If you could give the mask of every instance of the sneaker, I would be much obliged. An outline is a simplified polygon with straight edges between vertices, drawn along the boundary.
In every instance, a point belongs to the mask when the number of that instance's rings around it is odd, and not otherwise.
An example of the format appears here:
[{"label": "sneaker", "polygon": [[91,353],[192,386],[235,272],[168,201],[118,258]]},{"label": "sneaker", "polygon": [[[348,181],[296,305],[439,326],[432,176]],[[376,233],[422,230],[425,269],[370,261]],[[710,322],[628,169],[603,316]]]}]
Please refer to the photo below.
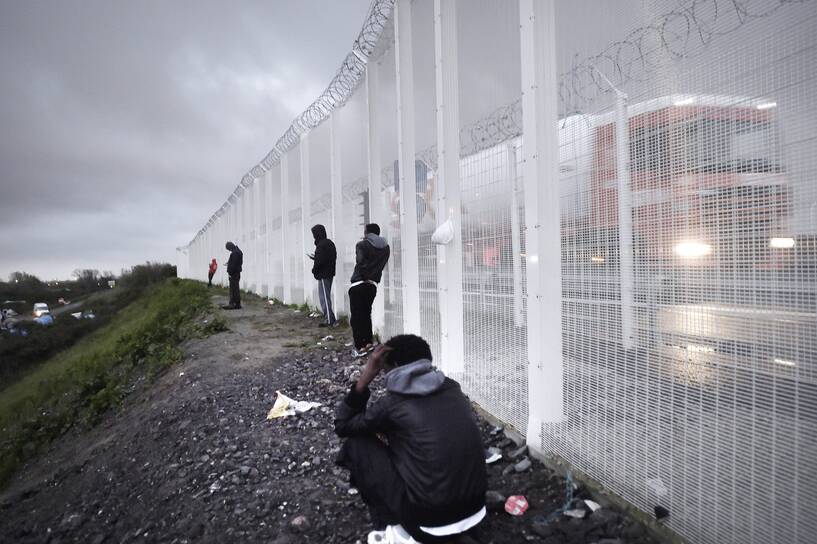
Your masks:
[{"label": "sneaker", "polygon": [[490,448],[485,451],[485,464],[491,464],[501,459],[503,454],[495,448]]},{"label": "sneaker", "polygon": [[409,535],[401,525],[390,525],[383,531],[371,531],[368,535],[367,540],[367,544],[420,544]]},{"label": "sneaker", "polygon": [[358,351],[357,349],[353,349],[352,352],[352,357],[356,359],[359,358],[363,357],[368,353],[364,350]]}]

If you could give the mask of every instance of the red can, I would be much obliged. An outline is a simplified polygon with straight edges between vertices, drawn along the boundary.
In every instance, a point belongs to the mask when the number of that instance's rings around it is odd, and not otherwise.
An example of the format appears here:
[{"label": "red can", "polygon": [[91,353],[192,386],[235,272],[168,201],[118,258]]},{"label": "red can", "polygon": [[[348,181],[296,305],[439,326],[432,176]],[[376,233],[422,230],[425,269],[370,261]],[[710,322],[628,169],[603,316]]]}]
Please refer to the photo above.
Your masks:
[{"label": "red can", "polygon": [[528,508],[529,504],[525,497],[520,495],[515,495],[508,498],[505,504],[505,511],[510,514],[516,516],[520,516],[524,514]]}]

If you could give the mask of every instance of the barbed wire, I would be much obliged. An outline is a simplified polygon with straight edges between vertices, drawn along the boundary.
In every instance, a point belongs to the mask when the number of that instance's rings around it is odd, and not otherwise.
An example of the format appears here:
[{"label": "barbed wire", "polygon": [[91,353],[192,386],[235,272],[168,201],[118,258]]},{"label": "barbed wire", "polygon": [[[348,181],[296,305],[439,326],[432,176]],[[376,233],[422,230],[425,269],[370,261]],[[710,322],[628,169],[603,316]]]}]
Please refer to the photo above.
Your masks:
[{"label": "barbed wire", "polygon": [[[753,20],[771,16],[785,5],[807,3],[815,0],[690,0],[661,15],[648,24],[633,30],[621,40],[612,43],[599,53],[582,59],[575,58],[572,67],[559,75],[558,90],[561,114],[565,116],[583,112],[587,105],[602,96],[612,92],[610,82],[620,89],[633,82],[644,81],[668,59],[687,58],[696,48],[708,46],[714,38],[731,33]],[[221,216],[246,188],[280,162],[282,155],[299,143],[301,135],[324,122],[332,111],[344,105],[360,83],[365,72],[368,59],[374,54],[381,36],[390,25],[395,0],[373,0],[363,27],[350,52],[327,88],[290,126],[263,160],[242,177],[241,182],[224,205],[212,216],[211,221]],[[522,134],[521,98],[494,110],[484,118],[460,130],[461,155],[471,155]],[[417,153],[432,168],[436,168],[436,146],[432,146]],[[388,185],[387,166],[383,172],[383,186]],[[209,224],[196,235],[201,235]]]},{"label": "barbed wire", "polygon": [[[731,33],[753,20],[770,16],[787,4],[804,4],[813,0],[690,0],[656,18],[649,24],[631,31],[624,39],[612,43],[599,53],[579,60],[575,58],[571,68],[559,75],[558,90],[561,115],[566,116],[585,112],[588,104],[614,91],[604,77],[621,89],[634,82],[644,82],[667,58],[678,59],[689,56],[696,48],[708,46],[714,38]],[[521,98],[495,110],[484,118],[460,130],[461,155],[472,154],[522,134]]]},{"label": "barbed wire", "polygon": [[226,203],[215,212],[203,229],[201,229],[190,243],[203,233],[209,225],[224,213],[226,207],[234,203],[239,196],[259,178],[279,163],[284,154],[298,144],[302,135],[325,121],[333,111],[343,106],[359,85],[365,72],[368,59],[375,51],[381,34],[390,22],[395,0],[373,0],[361,30],[352,47],[326,89],[293,121],[268,154],[244,175]]},{"label": "barbed wire", "polygon": [[644,81],[668,59],[680,59],[686,57],[697,48],[708,46],[715,38],[732,33],[753,20],[768,17],[787,4],[801,4],[812,0],[692,0],[683,3],[656,18],[649,24],[633,30],[622,39],[611,44],[598,54],[581,59],[575,59],[572,68],[560,75],[558,94],[565,115],[581,112],[586,104],[612,91],[605,77],[617,87],[621,88],[634,81]]}]

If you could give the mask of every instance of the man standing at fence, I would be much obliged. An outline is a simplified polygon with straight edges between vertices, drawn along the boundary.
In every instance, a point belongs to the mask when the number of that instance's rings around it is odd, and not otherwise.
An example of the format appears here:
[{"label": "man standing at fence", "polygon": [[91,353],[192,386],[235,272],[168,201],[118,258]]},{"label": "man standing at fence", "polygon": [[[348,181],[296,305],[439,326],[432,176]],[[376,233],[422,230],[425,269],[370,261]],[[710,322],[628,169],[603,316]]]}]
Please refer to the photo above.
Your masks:
[{"label": "man standing at fence", "polygon": [[227,242],[225,247],[231,253],[227,265],[227,273],[229,277],[229,286],[230,300],[228,305],[223,307],[225,309],[241,309],[240,294],[240,275],[242,270],[243,260],[243,253],[233,242]]},{"label": "man standing at fence", "polygon": [[318,326],[325,327],[334,327],[337,322],[333,311],[331,293],[332,284],[336,271],[336,263],[337,257],[336,248],[332,240],[328,239],[325,227],[319,223],[311,228],[315,245],[314,255],[308,255],[313,261],[312,274],[318,282],[319,299],[325,320]]},{"label": "man standing at fence", "polygon": [[[469,401],[462,392],[459,384],[434,368],[429,343],[415,335],[397,335],[374,350],[356,383],[336,408],[334,424],[337,435],[346,438],[336,462],[350,471],[350,483],[356,487],[370,510],[372,522],[379,535],[377,542],[411,542],[408,535],[423,543],[448,542],[477,525],[485,516],[486,471],[481,437]],[[386,395],[371,404],[369,385],[382,370]],[[389,540],[389,535],[400,535],[401,540]]]},{"label": "man standing at fence", "polygon": [[364,239],[356,244],[356,263],[351,280],[351,286],[349,290],[350,312],[350,324],[352,328],[355,348],[352,356],[359,357],[371,350],[373,341],[372,321],[371,317],[372,307],[377,291],[377,285],[381,280],[382,272],[388,261],[390,254],[390,249],[385,239],[380,236],[380,226],[372,222],[364,227]]}]

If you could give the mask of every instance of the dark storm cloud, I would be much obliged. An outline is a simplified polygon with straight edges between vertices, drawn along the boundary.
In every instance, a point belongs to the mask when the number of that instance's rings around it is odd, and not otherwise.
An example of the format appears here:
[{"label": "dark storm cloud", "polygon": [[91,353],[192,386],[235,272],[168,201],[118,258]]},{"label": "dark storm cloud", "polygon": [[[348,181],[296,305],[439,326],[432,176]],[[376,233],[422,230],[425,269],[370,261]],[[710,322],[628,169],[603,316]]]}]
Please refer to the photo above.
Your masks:
[{"label": "dark storm cloud", "polygon": [[174,260],[174,246],[186,243],[238,182],[247,169],[264,156],[291,121],[326,85],[358,34],[369,1],[211,2],[16,2],[0,0],[0,220],[6,235],[0,238],[0,277],[21,268],[47,278],[67,276],[77,266],[116,270],[146,260]]}]

